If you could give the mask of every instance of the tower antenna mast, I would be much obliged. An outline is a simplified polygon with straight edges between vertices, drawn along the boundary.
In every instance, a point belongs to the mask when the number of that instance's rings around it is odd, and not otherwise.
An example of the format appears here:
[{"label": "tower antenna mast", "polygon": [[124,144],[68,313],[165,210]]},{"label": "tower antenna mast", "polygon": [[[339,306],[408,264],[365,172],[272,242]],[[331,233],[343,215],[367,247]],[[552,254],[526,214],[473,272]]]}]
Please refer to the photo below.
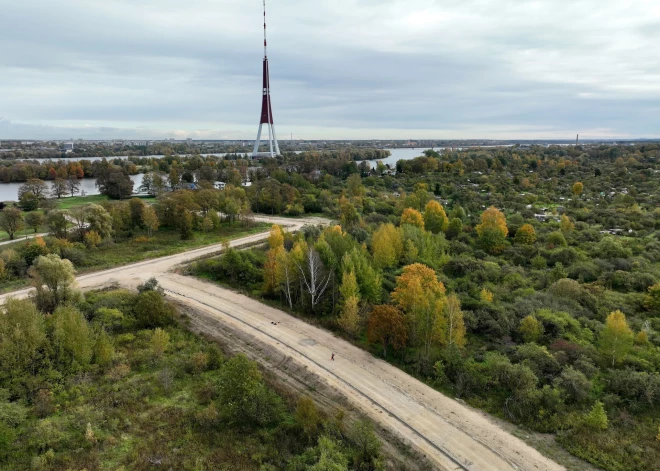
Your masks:
[{"label": "tower antenna mast", "polygon": [[268,127],[269,141],[269,149],[268,156],[273,157],[280,154],[279,147],[275,132],[270,92],[269,65],[267,53],[267,33],[266,10],[266,1],[263,0],[264,24],[264,49],[263,72],[263,84],[262,105],[261,118],[258,132],[253,151],[253,158],[259,156],[259,148],[261,140],[262,129],[264,124]]}]

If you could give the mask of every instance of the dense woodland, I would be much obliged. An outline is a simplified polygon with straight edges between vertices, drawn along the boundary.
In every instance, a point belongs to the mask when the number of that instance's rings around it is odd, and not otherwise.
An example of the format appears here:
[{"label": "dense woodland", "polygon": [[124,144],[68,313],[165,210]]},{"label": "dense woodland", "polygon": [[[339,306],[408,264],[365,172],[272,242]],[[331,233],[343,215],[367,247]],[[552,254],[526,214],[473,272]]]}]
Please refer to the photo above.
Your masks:
[{"label": "dense woodland", "polygon": [[[329,212],[341,222],[337,227],[307,229],[301,234],[286,234],[274,227],[266,250],[231,251],[221,258],[197,263],[192,272],[247,290],[255,296],[276,300],[292,311],[318,320],[446,392],[530,429],[554,434],[565,449],[607,470],[653,470],[660,459],[660,245],[657,239],[660,217],[657,174],[660,170],[660,151],[657,145],[635,147],[502,149],[487,151],[435,154],[398,164],[396,174],[383,168],[367,172],[347,165],[334,176],[325,168],[320,177],[314,171],[313,156],[300,156],[294,164],[302,175],[275,170],[265,184],[281,187],[295,185],[305,212]],[[283,204],[271,206],[273,212],[282,212]]]},{"label": "dense woodland", "polygon": [[[43,285],[33,300],[10,300],[0,311],[0,469],[8,471],[29,470],[136,470],[169,469],[197,471],[207,469],[280,470],[383,469],[379,441],[370,422],[345,423],[341,414],[327,418],[309,397],[298,398],[277,392],[265,380],[257,365],[241,355],[227,359],[216,345],[200,339],[182,328],[176,309],[165,301],[154,280],[140,287],[138,291],[112,290],[82,294],[72,289],[73,269],[69,262],[52,255],[38,260],[30,274]],[[59,281],[57,287],[46,284],[56,275]]]},{"label": "dense woodland", "polygon": [[[22,221],[32,213],[42,212],[52,236],[1,252],[5,279],[25,277],[39,254],[73,260],[78,267],[99,248],[121,247],[122,240],[148,239],[156,232],[167,231],[184,240],[219,230],[220,225],[249,224],[253,212],[283,215],[324,214],[339,221],[327,228],[309,227],[297,235],[273,227],[267,249],[227,252],[223,257],[195,264],[193,273],[229,284],[328,326],[447,393],[532,430],[555,434],[559,443],[572,453],[608,470],[653,470],[660,461],[660,249],[656,234],[660,226],[659,191],[660,145],[505,148],[499,149],[433,152],[412,161],[400,161],[396,167],[357,165],[349,152],[292,154],[259,162],[173,157],[136,164],[148,171],[144,191],[157,197],[149,203],[138,200],[107,202],[68,213],[48,207],[53,201],[35,194],[29,181],[23,195],[32,193],[38,209],[7,207],[0,216],[0,227],[6,231],[10,221]],[[115,182],[107,176],[128,173],[125,162],[100,162],[95,176],[101,185]],[[225,190],[212,188],[217,180],[227,183]]]}]

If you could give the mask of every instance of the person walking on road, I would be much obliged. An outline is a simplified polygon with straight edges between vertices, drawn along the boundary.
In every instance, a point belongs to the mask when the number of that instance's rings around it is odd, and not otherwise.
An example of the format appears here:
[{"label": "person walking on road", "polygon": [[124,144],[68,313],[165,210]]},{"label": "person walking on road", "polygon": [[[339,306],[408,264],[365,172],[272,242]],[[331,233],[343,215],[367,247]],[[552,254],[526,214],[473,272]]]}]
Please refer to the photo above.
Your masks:
[{"label": "person walking on road", "polygon": [[335,354],[333,352],[331,355],[331,359],[333,362],[335,358]]}]

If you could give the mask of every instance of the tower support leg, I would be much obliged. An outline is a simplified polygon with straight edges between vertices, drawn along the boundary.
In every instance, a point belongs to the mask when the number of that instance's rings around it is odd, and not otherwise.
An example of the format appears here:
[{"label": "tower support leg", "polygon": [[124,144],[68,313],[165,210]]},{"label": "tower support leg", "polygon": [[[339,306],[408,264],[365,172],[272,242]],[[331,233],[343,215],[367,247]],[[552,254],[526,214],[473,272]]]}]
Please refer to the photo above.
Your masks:
[{"label": "tower support leg", "polygon": [[259,126],[258,132],[253,151],[253,158],[257,154],[258,154],[261,138],[263,124],[262,122]]}]

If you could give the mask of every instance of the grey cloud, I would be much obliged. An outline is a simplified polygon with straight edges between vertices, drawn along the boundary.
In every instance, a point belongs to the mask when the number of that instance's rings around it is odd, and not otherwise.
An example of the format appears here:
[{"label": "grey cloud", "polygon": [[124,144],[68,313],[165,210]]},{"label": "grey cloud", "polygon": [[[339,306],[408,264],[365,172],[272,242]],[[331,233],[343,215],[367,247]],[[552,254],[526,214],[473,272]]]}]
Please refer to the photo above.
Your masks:
[{"label": "grey cloud", "polygon": [[[434,138],[465,133],[461,137],[526,134],[532,129],[542,133],[563,133],[583,130],[614,135],[657,136],[660,128],[660,84],[657,80],[660,62],[649,45],[654,38],[652,13],[641,14],[642,3],[633,0],[623,13],[615,0],[580,0],[560,9],[557,1],[547,0],[522,4],[516,1],[340,0],[314,2],[290,0],[269,2],[271,75],[275,118],[281,134],[304,132],[306,138],[339,138],[362,130],[370,136],[404,135],[414,130]],[[196,136],[251,137],[258,116],[261,84],[261,17],[259,1],[89,0],[7,0],[0,37],[0,112],[14,124],[0,124],[0,138],[15,137],[17,132],[46,137],[113,137],[111,133],[141,137],[190,134]]]}]

